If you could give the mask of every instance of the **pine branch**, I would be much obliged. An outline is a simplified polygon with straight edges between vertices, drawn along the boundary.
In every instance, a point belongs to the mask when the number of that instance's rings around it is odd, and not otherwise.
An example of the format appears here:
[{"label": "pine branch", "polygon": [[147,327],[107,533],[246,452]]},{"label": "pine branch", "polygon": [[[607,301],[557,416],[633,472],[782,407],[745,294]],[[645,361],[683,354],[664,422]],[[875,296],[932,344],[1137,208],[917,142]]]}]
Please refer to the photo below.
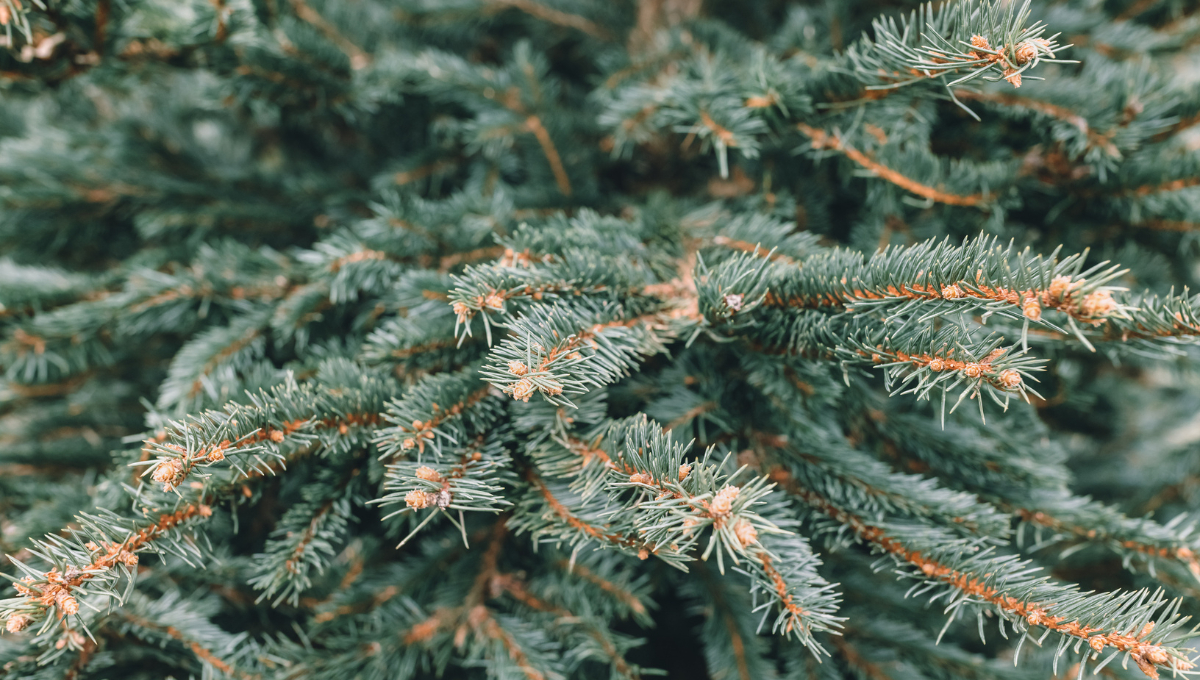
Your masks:
[{"label": "pine branch", "polygon": [[[496,585],[506,593],[524,605],[536,611],[554,614],[557,625],[575,625],[581,617],[566,609],[548,602],[531,593],[520,579],[508,574],[502,574],[496,578]],[[617,674],[623,677],[636,679],[641,677],[639,669],[628,662],[614,642],[602,629],[584,622],[587,635],[598,645],[603,658],[609,663]]]},{"label": "pine branch", "polygon": [[744,601],[745,594],[738,591],[724,579],[716,578],[705,565],[697,567],[697,578],[681,588],[682,593],[695,601],[690,613],[704,616],[705,621],[697,636],[703,641],[708,671],[728,674],[731,668],[736,669],[738,680],[752,680],[763,677],[772,677],[771,668],[765,654],[765,641],[756,634],[752,603]]},{"label": "pine branch", "polygon": [[911,179],[900,172],[874,161],[860,151],[845,144],[842,138],[836,133],[831,134],[799,122],[797,128],[812,140],[812,149],[817,150],[827,149],[840,152],[856,163],[877,176],[921,197],[944,204],[960,206],[974,206],[986,204],[987,198],[983,194],[961,195],[944,192]]},{"label": "pine branch", "polygon": [[[401,545],[409,541],[417,531],[439,511],[448,515],[451,510],[458,511],[459,524],[466,540],[463,512],[487,512],[498,513],[512,504],[501,495],[504,490],[516,486],[516,477],[511,473],[512,461],[506,450],[510,434],[503,429],[497,429],[485,436],[478,436],[474,442],[462,446],[456,463],[424,464],[417,462],[403,462],[388,466],[383,489],[393,491],[371,502],[383,506],[404,503],[404,506],[388,515],[384,519],[410,511],[429,510],[428,517],[402,541]],[[441,457],[451,458],[451,454],[445,453]]]},{"label": "pine branch", "polygon": [[344,539],[352,516],[352,494],[347,492],[356,471],[353,467],[335,483],[323,478],[301,491],[305,501],[295,505],[281,518],[263,552],[254,556],[253,575],[249,580],[250,586],[262,591],[258,601],[273,598],[274,606],[286,601],[294,606],[298,604],[301,594],[313,586],[311,573],[322,573],[327,558],[331,557],[337,552],[335,546]]},{"label": "pine branch", "polygon": [[677,335],[670,312],[654,312],[629,318],[615,305],[582,304],[539,306],[509,324],[510,337],[500,342],[492,351],[480,372],[484,379],[516,400],[526,401],[536,392],[552,404],[571,404],[569,396],[587,393],[590,385],[598,387],[614,382],[635,367],[641,358],[662,352],[666,341]]},{"label": "pine branch", "polygon": [[435,460],[441,459],[444,445],[465,443],[478,434],[486,433],[501,415],[504,407],[497,401],[492,387],[485,385],[481,387],[473,366],[454,373],[430,376],[416,383],[401,399],[395,400],[389,405],[384,418],[392,426],[381,429],[375,439],[383,453],[383,459],[393,458],[416,448],[419,463],[428,444]]},{"label": "pine branch", "polygon": [[[776,468],[771,475],[783,488],[837,523],[848,528],[855,538],[894,558],[898,564],[910,568],[910,576],[929,584],[923,591],[938,587],[949,594],[947,610],[953,613],[946,625],[956,619],[959,609],[972,601],[988,604],[1025,639],[1034,639],[1027,631],[1035,626],[1060,635],[1056,660],[1075,641],[1077,650],[1086,641],[1094,658],[1112,648],[1101,667],[1121,653],[1132,659],[1148,677],[1157,678],[1159,668],[1181,673],[1194,667],[1183,651],[1169,645],[1170,637],[1187,621],[1177,613],[1179,602],[1167,603],[1159,592],[1152,596],[1146,591],[1092,595],[1079,592],[1077,588],[1060,586],[1042,578],[1032,578],[1025,564],[1001,557],[993,558],[947,537],[931,543],[928,528],[874,525],[836,506],[820,494],[793,483],[786,472]],[[919,551],[907,544],[914,539],[929,547]]]}]

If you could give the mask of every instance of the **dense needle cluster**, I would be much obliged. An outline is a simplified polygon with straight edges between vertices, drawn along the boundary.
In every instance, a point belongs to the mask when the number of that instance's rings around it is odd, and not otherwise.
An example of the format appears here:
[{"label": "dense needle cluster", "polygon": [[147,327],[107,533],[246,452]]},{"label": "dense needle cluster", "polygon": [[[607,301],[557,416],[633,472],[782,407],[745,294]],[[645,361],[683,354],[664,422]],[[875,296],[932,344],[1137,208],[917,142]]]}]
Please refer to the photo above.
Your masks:
[{"label": "dense needle cluster", "polygon": [[0,584],[0,679],[201,677],[246,680],[465,678],[548,680],[649,677],[1022,680],[1187,676],[1196,672],[1194,616],[1200,614],[1199,299],[1193,296],[1200,215],[1200,10],[1180,0],[734,2],[722,0],[245,0],[0,0]]}]

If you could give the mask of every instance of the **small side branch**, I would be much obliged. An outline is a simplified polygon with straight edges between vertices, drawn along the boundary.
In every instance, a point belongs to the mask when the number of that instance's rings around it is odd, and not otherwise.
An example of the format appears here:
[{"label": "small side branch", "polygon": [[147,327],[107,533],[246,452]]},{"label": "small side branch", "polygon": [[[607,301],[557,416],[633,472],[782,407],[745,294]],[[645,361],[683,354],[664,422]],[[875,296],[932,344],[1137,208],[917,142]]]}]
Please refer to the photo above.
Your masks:
[{"label": "small side branch", "polygon": [[911,179],[898,172],[871,159],[861,152],[845,144],[841,136],[822,131],[800,122],[796,127],[811,139],[813,148],[839,151],[856,163],[880,177],[914,194],[933,201],[950,205],[965,206],[975,206],[985,203],[983,194],[974,194],[966,196],[944,192]]}]

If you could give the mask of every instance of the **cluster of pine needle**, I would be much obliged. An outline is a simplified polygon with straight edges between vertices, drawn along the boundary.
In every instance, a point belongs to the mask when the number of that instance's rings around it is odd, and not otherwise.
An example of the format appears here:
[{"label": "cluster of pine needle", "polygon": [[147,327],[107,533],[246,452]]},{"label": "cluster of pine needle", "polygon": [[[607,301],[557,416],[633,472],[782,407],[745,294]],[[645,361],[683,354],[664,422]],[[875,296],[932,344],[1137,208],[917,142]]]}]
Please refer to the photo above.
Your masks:
[{"label": "cluster of pine needle", "polygon": [[808,0],[0,0],[0,635],[0,679],[195,678],[250,680],[460,678],[551,680],[606,678],[1031,680],[1194,675],[1200,607],[1199,298],[1189,292],[1200,273],[1200,4],[1187,0]]}]

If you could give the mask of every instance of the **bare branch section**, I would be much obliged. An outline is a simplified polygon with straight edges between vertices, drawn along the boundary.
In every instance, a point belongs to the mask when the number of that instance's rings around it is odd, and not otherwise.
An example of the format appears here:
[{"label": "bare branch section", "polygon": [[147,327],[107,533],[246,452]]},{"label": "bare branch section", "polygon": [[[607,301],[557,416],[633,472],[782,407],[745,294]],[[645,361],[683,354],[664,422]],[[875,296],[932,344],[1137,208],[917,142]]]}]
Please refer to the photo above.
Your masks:
[{"label": "bare branch section", "polygon": [[315,27],[340,49],[344,52],[349,59],[352,68],[356,70],[363,69],[371,63],[370,56],[303,0],[289,0],[298,17]]},{"label": "bare branch section", "polygon": [[498,6],[514,8],[539,19],[557,25],[575,29],[601,40],[611,40],[612,36],[609,31],[592,21],[583,17],[565,12],[528,0],[487,0],[491,3]]},{"label": "bare branch section", "polygon": [[901,172],[883,165],[873,160],[860,151],[847,145],[839,135],[814,128],[804,123],[798,123],[797,128],[812,140],[812,148],[838,151],[859,165],[880,177],[912,193],[927,199],[948,205],[965,206],[977,206],[985,203],[985,197],[981,194],[974,194],[966,196],[948,193],[920,183],[905,176]]}]

